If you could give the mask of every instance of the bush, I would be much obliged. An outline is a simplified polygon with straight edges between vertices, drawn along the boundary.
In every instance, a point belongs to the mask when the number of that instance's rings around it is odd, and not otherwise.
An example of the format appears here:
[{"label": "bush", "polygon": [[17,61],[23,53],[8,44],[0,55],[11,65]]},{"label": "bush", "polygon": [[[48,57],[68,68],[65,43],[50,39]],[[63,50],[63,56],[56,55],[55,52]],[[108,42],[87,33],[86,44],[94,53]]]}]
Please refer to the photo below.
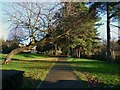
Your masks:
[{"label": "bush", "polygon": [[18,47],[19,47],[17,42],[11,41],[6,41],[2,43],[2,53],[5,54],[9,53],[14,49]]}]

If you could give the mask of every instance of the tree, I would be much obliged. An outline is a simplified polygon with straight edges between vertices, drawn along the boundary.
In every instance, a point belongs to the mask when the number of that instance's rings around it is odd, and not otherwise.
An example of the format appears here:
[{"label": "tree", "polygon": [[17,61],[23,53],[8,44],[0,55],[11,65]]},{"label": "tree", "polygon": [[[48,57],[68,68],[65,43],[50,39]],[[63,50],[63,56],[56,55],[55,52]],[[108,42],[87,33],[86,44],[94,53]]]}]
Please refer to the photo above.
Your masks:
[{"label": "tree", "polygon": [[64,48],[63,42],[68,49],[69,46],[68,53],[70,53],[72,56],[73,50],[74,49],[76,49],[77,53],[76,57],[80,57],[80,53],[84,51],[84,50],[88,52],[90,52],[94,45],[93,46],[94,39],[96,35],[96,31],[94,27],[95,26],[95,22],[98,21],[98,17],[97,17],[95,12],[88,13],[89,9],[85,6],[85,3],[73,3],[65,2],[67,3],[63,3],[63,7],[59,10],[61,11],[56,14],[56,18],[55,18],[58,22],[58,24],[56,28],[56,30],[53,34],[52,32],[52,36],[55,38],[56,37],[60,37],[58,38],[57,38],[55,43],[58,45],[60,46],[58,47]]},{"label": "tree", "polygon": [[111,56],[110,43],[110,38],[111,40],[110,33],[110,25],[111,19],[114,19],[120,15],[119,11],[120,9],[120,2],[96,2],[92,4],[90,10],[90,11],[95,10],[99,12],[106,13],[107,15],[106,19],[107,17],[107,58],[108,62],[111,62]]},{"label": "tree", "polygon": [[19,47],[18,42],[17,42],[14,40],[5,40],[7,41],[3,41],[2,44],[2,53],[4,53],[8,54],[9,53],[14,49]]},{"label": "tree", "polygon": [[0,52],[2,52],[2,46],[4,42],[5,42],[3,38],[1,39],[0,40]]},{"label": "tree", "polygon": [[[11,4],[9,3],[11,6],[9,7],[9,11],[4,11],[7,13],[5,14],[9,16],[9,22],[11,22],[11,26],[12,30],[18,31],[22,31],[24,34],[21,35],[19,39],[21,40],[19,41],[25,41],[25,40],[30,43],[24,47],[20,47],[15,49],[10,52],[6,58],[3,63],[4,64],[8,63],[11,59],[13,55],[21,52],[26,49],[26,50],[31,49],[35,46],[37,41],[39,41],[49,33],[50,33],[52,29],[51,29],[52,17],[56,11],[58,9],[54,9],[54,7],[57,7],[58,3],[54,3],[54,5],[52,2],[51,7],[50,9],[49,7],[47,6],[51,4],[50,3],[41,3],[25,2],[20,2],[18,3],[16,2]],[[18,37],[17,38],[18,40]]]},{"label": "tree", "polygon": [[6,11],[6,14],[10,17],[9,21],[11,22],[11,27],[13,31],[22,31],[22,33],[24,34],[20,35],[17,34],[15,38],[19,39],[19,41],[25,41],[25,40],[29,41],[29,44],[24,47],[20,47],[15,49],[9,53],[6,59],[3,63],[3,64],[8,63],[13,55],[23,51],[23,50],[28,49],[32,49],[37,43],[37,41],[41,41],[39,42],[41,46],[47,45],[50,43],[54,44],[55,52],[59,49],[63,48],[66,44],[68,47],[68,53],[70,53],[72,54],[74,48],[77,53],[77,57],[80,57],[81,52],[85,52],[82,54],[88,54],[89,51],[90,53],[94,45],[95,39],[94,39],[96,35],[95,22],[98,21],[98,17],[96,14],[96,12],[92,11],[93,12],[89,13],[89,7],[88,9],[85,5],[85,3],[68,3],[70,2],[62,3],[52,3],[51,8],[49,8],[46,6],[51,4],[45,3],[37,3],[27,2],[23,2],[21,3],[12,3],[13,5],[11,6],[9,11]]}]

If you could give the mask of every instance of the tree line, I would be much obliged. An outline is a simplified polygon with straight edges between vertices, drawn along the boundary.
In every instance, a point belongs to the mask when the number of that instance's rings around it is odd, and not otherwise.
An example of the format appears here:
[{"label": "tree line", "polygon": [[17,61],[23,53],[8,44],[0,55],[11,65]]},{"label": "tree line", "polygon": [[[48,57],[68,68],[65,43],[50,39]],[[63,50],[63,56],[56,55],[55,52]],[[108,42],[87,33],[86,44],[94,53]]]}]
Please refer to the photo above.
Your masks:
[{"label": "tree line", "polygon": [[[61,50],[65,54],[69,55],[73,57],[89,56],[93,55],[94,52],[95,54],[95,49],[99,47],[100,45],[98,36],[97,29],[102,24],[97,22],[101,21],[100,13],[106,13],[107,15],[107,58],[109,62],[111,58],[110,43],[110,20],[112,19],[116,20],[119,16],[120,15],[119,10],[119,6],[120,4],[118,2],[112,3],[104,2],[97,2],[93,3],[85,2],[66,2],[46,3],[39,3],[27,2],[23,2],[21,3],[12,3],[11,10],[7,11],[5,11],[6,13],[10,18],[9,17],[9,21],[11,24],[11,32],[17,32],[15,35],[16,40],[20,43],[25,42],[25,41],[30,43],[26,45],[27,46],[17,48],[12,50],[8,55],[4,61],[3,64],[5,64],[9,62],[14,54],[16,54],[22,52],[23,50],[30,49],[37,45],[39,50],[47,50],[49,51],[50,49],[54,50],[54,55],[58,54],[56,52],[57,50]],[[49,47],[49,48],[46,47],[50,46]]]}]

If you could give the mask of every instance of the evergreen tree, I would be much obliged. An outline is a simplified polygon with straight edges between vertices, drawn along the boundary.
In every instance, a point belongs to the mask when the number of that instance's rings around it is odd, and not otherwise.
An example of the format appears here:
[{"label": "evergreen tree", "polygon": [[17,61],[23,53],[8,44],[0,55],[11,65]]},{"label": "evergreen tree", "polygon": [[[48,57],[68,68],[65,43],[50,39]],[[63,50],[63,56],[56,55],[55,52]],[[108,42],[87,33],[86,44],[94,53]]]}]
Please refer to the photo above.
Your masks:
[{"label": "evergreen tree", "polygon": [[96,2],[92,4],[90,8],[90,13],[91,11],[95,11],[95,9],[98,13],[102,12],[100,13],[106,13],[107,15],[106,19],[107,17],[107,56],[108,62],[111,62],[111,52],[110,47],[111,49],[110,45],[110,41],[111,37],[110,32],[110,23],[111,21],[117,19],[115,18],[119,18],[120,14],[119,9],[120,11],[120,2]]},{"label": "evergreen tree", "polygon": [[[97,17],[96,12],[89,13],[89,7],[88,9],[85,5],[85,3],[71,3],[68,2],[64,3],[62,8],[59,10],[61,11],[56,14],[58,15],[56,19],[57,20],[59,20],[59,23],[55,31],[56,32],[53,32],[52,36],[56,38],[56,43],[63,48],[65,48],[66,45],[68,49],[69,48],[67,52],[72,55],[72,53],[76,52],[76,55],[74,56],[80,57],[80,53],[83,52],[81,53],[86,54],[88,55],[91,51],[95,43],[94,44],[96,35],[96,30],[94,26],[95,26],[95,22],[99,20],[98,15]],[[65,43],[64,44],[64,45],[61,44]],[[58,37],[60,38],[57,38]]]}]

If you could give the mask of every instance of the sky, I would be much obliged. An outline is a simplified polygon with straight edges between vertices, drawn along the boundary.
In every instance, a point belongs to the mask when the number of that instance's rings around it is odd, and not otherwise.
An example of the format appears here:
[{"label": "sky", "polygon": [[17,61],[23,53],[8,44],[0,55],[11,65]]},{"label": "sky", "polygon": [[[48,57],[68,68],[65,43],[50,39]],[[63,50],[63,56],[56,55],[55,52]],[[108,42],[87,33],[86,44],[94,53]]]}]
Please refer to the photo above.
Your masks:
[{"label": "sky", "polygon": [[[0,3],[0,38],[2,38],[7,39],[8,37],[7,38],[9,31],[9,24],[8,23],[4,23],[3,20],[4,15],[2,9],[6,7],[2,6],[5,4]],[[99,34],[103,41],[104,40],[105,40],[107,36],[106,33],[107,29],[106,31],[106,15],[104,15],[103,17],[102,15],[102,20],[100,22],[104,23],[104,25],[100,26],[97,30]],[[117,41],[118,37],[118,28],[111,26],[111,39],[114,39],[114,37]],[[118,22],[113,22],[110,24],[118,25]],[[47,0],[48,1],[50,0]],[[0,0],[0,2],[1,2],[1,1]],[[45,1],[45,0],[44,0],[44,1]]]},{"label": "sky", "polygon": [[2,9],[3,5],[4,4],[0,3],[0,38],[2,38],[7,39],[7,35],[9,31],[8,27],[9,25],[3,22],[3,13]]},{"label": "sky", "polygon": [[[100,22],[104,24],[97,29],[97,30],[100,35],[100,37],[103,39],[101,40],[106,40],[107,36],[107,22],[105,21],[107,21],[106,17],[107,17],[106,15],[102,16],[102,20]],[[118,28],[113,26],[110,26],[110,31],[111,29],[110,35],[111,33],[111,39],[119,40],[118,39]],[[116,22],[112,22],[109,24],[117,25],[118,27],[118,21]]]}]

